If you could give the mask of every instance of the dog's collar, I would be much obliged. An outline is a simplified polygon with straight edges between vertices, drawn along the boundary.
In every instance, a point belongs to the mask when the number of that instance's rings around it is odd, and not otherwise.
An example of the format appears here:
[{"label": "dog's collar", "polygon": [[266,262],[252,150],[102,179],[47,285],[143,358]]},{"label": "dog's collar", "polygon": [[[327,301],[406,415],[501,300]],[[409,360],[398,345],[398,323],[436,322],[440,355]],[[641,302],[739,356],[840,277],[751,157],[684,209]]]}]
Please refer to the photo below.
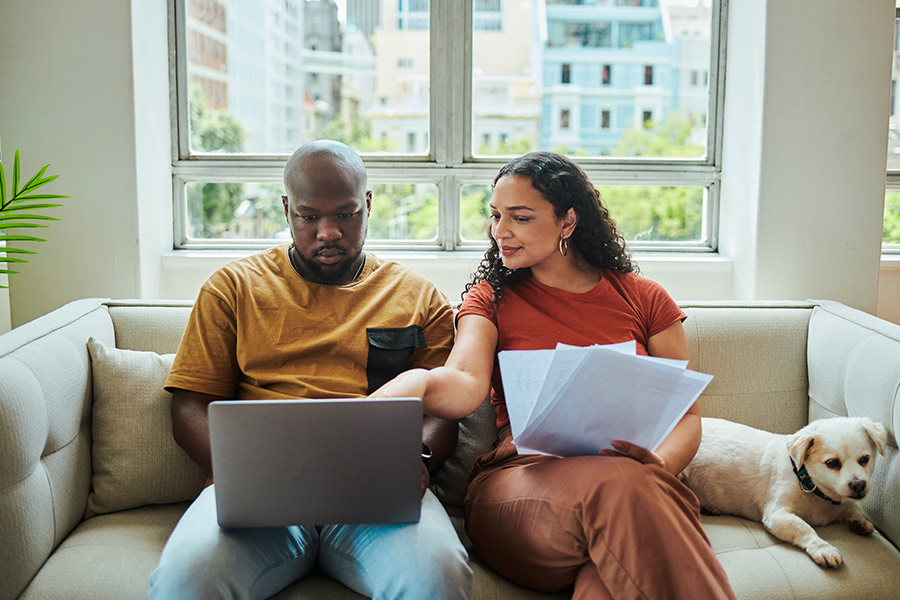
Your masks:
[{"label": "dog's collar", "polygon": [[807,493],[812,493],[830,502],[834,505],[840,505],[841,501],[835,501],[820,490],[812,480],[804,465],[798,469],[792,457],[790,457],[791,464],[794,472],[798,479],[801,490]]}]

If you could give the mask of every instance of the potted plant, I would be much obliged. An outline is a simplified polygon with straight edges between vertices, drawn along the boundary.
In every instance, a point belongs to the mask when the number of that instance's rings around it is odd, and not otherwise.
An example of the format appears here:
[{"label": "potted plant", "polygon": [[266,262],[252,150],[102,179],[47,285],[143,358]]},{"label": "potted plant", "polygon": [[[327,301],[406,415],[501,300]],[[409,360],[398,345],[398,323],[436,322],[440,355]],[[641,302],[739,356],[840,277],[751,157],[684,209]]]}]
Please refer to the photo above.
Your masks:
[{"label": "potted plant", "polygon": [[[35,251],[20,248],[20,242],[43,242],[47,240],[31,235],[12,233],[10,230],[44,228],[50,226],[41,222],[60,220],[56,218],[35,212],[58,207],[63,205],[45,202],[49,200],[68,198],[69,196],[56,194],[34,193],[40,188],[56,179],[59,175],[44,176],[50,164],[45,165],[21,187],[19,151],[15,150],[12,179],[9,197],[7,199],[7,187],[2,160],[0,160],[0,256],[0,264],[7,265],[27,262],[23,255],[35,254]],[[0,274],[15,274],[19,272],[6,268],[0,268]],[[1,289],[9,286],[0,284]]]}]

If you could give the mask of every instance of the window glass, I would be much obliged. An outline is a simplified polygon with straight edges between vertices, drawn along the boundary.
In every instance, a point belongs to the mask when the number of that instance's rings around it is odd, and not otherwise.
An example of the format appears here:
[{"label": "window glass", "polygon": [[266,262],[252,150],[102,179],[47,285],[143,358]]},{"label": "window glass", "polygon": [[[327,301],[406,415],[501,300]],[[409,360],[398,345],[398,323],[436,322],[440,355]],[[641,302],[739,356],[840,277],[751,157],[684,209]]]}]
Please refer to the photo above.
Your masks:
[{"label": "window glass", "polygon": [[[395,2],[311,0],[185,0],[190,153],[288,154],[306,141],[323,138],[343,140],[362,152],[427,154],[429,110],[429,38],[430,4],[428,0],[400,0]],[[414,132],[414,143],[409,143],[408,131]]]},{"label": "window glass", "polygon": [[[635,186],[605,185],[598,188],[603,202],[616,222],[619,231],[631,245],[638,243],[671,242],[705,242],[703,227],[707,191],[702,187],[674,186]],[[467,241],[487,241],[487,229],[489,224],[491,189],[489,185],[463,185],[461,191],[461,238]]]},{"label": "window glass", "polygon": [[[663,4],[655,0],[548,0],[544,3],[512,2],[497,3],[503,27],[490,31],[473,28],[473,153],[477,156],[509,155],[540,149],[582,156],[703,159],[707,154],[708,81],[697,74],[710,71],[712,9],[710,0],[672,0]],[[597,118],[572,129],[562,117],[562,108],[571,108],[576,123],[584,111],[595,114],[602,102],[620,117],[606,127]],[[482,144],[484,130],[506,135],[508,143]],[[636,134],[655,140],[636,148],[630,141]],[[646,114],[654,115],[648,127]]]},{"label": "window glass", "polygon": [[885,197],[883,237],[883,243],[888,244],[896,245],[900,249],[900,190],[887,190]]}]

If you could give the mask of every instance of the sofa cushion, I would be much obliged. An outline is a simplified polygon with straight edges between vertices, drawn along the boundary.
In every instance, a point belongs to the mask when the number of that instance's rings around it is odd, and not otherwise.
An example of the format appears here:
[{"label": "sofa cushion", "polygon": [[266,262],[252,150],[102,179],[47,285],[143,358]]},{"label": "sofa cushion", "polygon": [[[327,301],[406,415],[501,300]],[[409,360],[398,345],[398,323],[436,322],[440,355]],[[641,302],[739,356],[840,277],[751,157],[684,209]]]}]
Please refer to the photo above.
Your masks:
[{"label": "sofa cushion", "polygon": [[110,347],[92,338],[88,342],[93,380],[92,455],[92,490],[87,503],[86,517],[152,504],[163,504],[191,500],[197,496],[207,477],[206,471],[192,461],[173,439],[170,413],[171,395],[163,389],[165,379],[171,367],[174,354],[160,355],[153,352],[126,350]]}]

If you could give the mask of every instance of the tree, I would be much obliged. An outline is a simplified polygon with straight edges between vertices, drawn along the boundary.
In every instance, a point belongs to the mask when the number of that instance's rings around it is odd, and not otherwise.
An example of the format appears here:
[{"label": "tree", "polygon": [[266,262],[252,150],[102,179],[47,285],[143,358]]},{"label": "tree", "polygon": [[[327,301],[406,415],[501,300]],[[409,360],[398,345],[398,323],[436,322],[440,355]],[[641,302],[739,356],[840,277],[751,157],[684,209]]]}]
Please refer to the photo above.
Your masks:
[{"label": "tree", "polygon": [[[194,237],[204,238],[227,237],[233,225],[236,210],[244,199],[244,183],[218,183],[188,184],[187,189],[188,218],[190,225],[189,233]],[[228,111],[206,108],[206,99],[202,86],[192,85],[190,89],[190,137],[192,150],[200,152],[227,152],[232,153],[242,151],[246,134],[243,128]]]},{"label": "tree", "polygon": [[900,244],[900,190],[888,190],[885,196],[884,221],[883,230],[883,243]]}]

